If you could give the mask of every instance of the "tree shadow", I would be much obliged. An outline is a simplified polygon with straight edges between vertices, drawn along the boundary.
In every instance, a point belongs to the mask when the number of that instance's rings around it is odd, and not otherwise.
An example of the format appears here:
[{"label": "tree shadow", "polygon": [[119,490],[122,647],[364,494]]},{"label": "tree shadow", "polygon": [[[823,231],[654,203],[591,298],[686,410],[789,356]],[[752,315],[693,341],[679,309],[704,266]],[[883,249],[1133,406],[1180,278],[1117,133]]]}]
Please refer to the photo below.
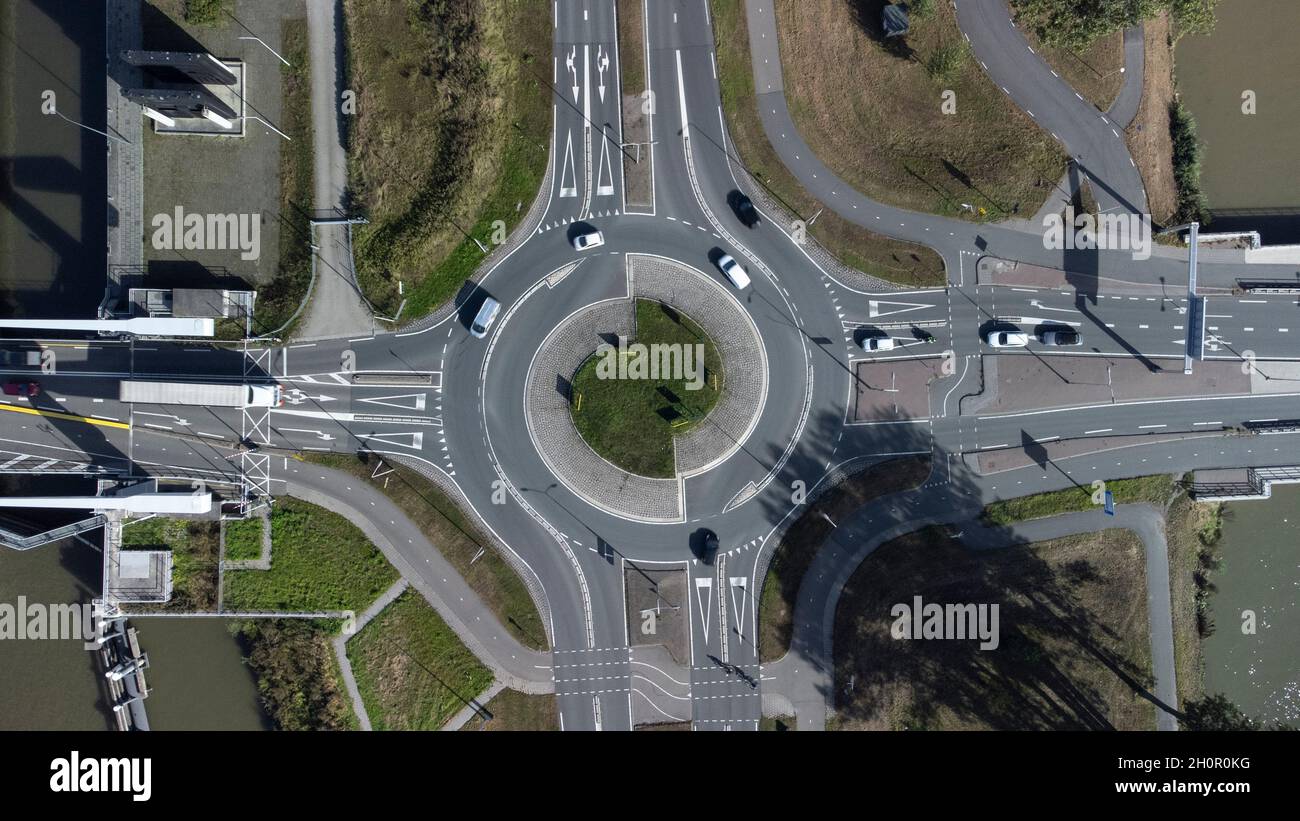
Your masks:
[{"label": "tree shadow", "polygon": [[[1089,608],[1084,599],[1110,582],[1092,557],[1073,559],[1057,568],[1023,543],[986,551],[972,551],[960,543],[947,528],[924,529],[883,545],[865,561],[844,589],[836,622],[836,707],[847,720],[922,729],[954,723],[997,729],[1115,729],[1119,716],[1108,694],[1111,676],[1129,690],[1151,699],[1152,675],[1123,653],[1124,627]],[[999,604],[999,646],[985,651],[978,640],[905,641],[891,636],[891,608],[898,602],[911,604],[915,595],[927,603]]]}]

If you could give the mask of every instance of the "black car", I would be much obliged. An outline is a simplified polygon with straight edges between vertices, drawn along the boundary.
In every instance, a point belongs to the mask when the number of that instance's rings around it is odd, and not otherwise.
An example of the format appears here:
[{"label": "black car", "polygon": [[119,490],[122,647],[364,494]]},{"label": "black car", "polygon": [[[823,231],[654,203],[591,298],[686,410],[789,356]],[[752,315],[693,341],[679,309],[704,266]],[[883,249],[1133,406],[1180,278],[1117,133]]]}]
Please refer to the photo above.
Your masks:
[{"label": "black car", "polygon": [[1076,331],[1069,328],[1056,328],[1044,331],[1040,335],[1040,340],[1043,345],[1048,346],[1056,346],[1060,347],[1069,346],[1077,346],[1081,345],[1081,335]]},{"label": "black car", "polygon": [[733,190],[728,197],[729,204],[740,221],[748,228],[753,228],[759,221],[759,214],[749,197],[737,190]]},{"label": "black car", "polygon": [[712,565],[719,549],[719,541],[717,535],[712,530],[704,529],[700,532],[700,560],[703,564]]}]

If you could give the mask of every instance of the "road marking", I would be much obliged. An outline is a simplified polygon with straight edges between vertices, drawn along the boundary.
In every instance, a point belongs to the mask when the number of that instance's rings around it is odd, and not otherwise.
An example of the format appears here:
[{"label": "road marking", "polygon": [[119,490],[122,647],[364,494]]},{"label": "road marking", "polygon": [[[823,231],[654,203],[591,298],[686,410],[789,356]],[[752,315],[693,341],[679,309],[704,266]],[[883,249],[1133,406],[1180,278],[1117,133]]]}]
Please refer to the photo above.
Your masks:
[{"label": "road marking", "polygon": [[[936,307],[931,304],[927,304],[904,302],[897,302],[882,300],[869,300],[869,317],[873,318],[912,311],[921,309]],[[892,306],[901,306],[893,309],[881,310],[881,305]]]},{"label": "road marking", "polygon": [[712,589],[712,577],[700,577],[695,580],[696,584],[697,604],[699,605],[703,623],[703,633],[707,644],[709,632],[709,623]]},{"label": "road marking", "polygon": [[129,429],[130,425],[124,423],[60,412],[42,410],[31,408],[8,405],[0,405],[0,410],[8,411],[57,419],[80,422],[92,425],[120,429]]}]

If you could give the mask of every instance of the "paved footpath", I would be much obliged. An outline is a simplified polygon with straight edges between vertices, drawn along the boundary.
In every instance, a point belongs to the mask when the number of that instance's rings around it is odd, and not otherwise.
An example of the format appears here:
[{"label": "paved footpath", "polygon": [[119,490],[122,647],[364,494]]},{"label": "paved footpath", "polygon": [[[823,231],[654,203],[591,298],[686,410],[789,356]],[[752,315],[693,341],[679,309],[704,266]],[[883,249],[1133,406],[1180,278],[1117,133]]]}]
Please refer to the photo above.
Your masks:
[{"label": "paved footpath", "polygon": [[501,625],[500,621],[430,541],[388,497],[349,474],[318,465],[299,463],[291,465],[286,487],[288,494],[341,514],[364,532],[415,590],[419,591],[465,644],[508,688],[536,694],[554,692],[551,653],[526,648]]},{"label": "paved footpath", "polygon": [[[314,207],[319,213],[341,208],[347,185],[346,157],[341,140],[341,97],[338,85],[340,53],[337,44],[337,34],[341,25],[341,5],[333,0],[307,0],[313,132]],[[349,228],[344,225],[321,225],[314,228],[314,284],[296,338],[307,339],[344,336],[362,337],[375,333],[372,313],[356,282]]]}]

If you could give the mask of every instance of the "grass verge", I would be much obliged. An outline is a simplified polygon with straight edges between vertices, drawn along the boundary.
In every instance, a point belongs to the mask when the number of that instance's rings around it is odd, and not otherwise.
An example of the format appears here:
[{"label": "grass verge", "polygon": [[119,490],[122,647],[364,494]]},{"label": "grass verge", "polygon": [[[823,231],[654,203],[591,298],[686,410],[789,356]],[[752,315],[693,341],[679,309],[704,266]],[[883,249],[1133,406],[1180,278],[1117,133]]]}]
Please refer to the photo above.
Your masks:
[{"label": "grass verge", "polygon": [[359,690],[374,730],[436,730],[493,683],[493,675],[463,644],[432,607],[416,593],[407,590],[348,641],[347,649]]},{"label": "grass verge", "polygon": [[219,531],[217,522],[204,520],[185,520],[156,517],[129,524],[122,529],[123,547],[127,549],[172,550],[173,598],[164,605],[132,605],[131,609],[142,612],[174,611],[181,612],[207,612],[216,610],[218,577],[217,566]]},{"label": "grass verge", "polygon": [[[691,374],[700,381],[661,376],[636,378],[638,361],[648,368],[654,356],[626,356],[618,367],[627,367],[627,376],[607,373],[607,361],[616,361],[623,355],[614,351],[612,360],[597,353],[582,364],[573,378],[571,410],[576,428],[587,443],[602,457],[631,473],[652,477],[675,476],[674,437],[686,432],[704,419],[726,386],[714,383],[721,380],[722,361],[714,344],[697,324],[672,308],[650,300],[636,300],[636,344],[647,345],[704,346],[703,369]],[[683,367],[678,367],[678,376],[687,376]]]},{"label": "grass verge", "polygon": [[1174,179],[1177,189],[1177,206],[1173,220],[1180,223],[1194,221],[1209,223],[1209,215],[1207,199],[1202,190],[1200,178],[1203,146],[1198,137],[1195,119],[1189,110],[1182,104],[1181,100],[1176,99],[1171,103],[1169,121]]},{"label": "grass verge", "polygon": [[462,731],[478,730],[495,731],[556,731],[560,729],[557,697],[549,694],[533,695],[507,689],[502,691],[485,705],[493,719],[486,721],[479,717],[474,717],[462,727]]},{"label": "grass verge", "polygon": [[616,11],[618,19],[618,56],[621,68],[621,78],[624,93],[640,94],[646,87],[645,73],[643,0],[616,0]]},{"label": "grass verge", "polygon": [[225,559],[235,561],[260,559],[262,550],[263,521],[259,516],[244,520],[233,520],[225,522]]},{"label": "grass verge", "polygon": [[730,137],[739,156],[739,161],[768,193],[798,218],[807,221],[821,212],[807,232],[844,264],[881,279],[909,286],[937,286],[947,282],[943,259],[929,247],[892,239],[871,232],[844,219],[811,196],[785,167],[767,140],[758,113],[744,8],[742,0],[717,0],[711,5],[717,51],[718,79]]},{"label": "grass verge", "polygon": [[270,570],[236,570],[225,573],[224,606],[230,610],[265,610],[288,611],[343,610],[362,611],[397,580],[399,574],[361,531],[340,515],[296,499],[285,498],[278,501],[272,513],[272,565]]},{"label": "grass verge", "polygon": [[[1090,487],[1075,487],[1067,489],[999,501],[986,506],[981,518],[989,525],[1000,525],[1072,512],[1090,510],[1098,505],[1092,501],[1094,490]],[[1116,504],[1149,503],[1162,510],[1174,490],[1173,477],[1168,475],[1155,475],[1135,478],[1106,481],[1106,489],[1112,492]]]},{"label": "grass verge", "polygon": [[347,472],[361,480],[371,484],[396,504],[429,539],[492,611],[511,634],[525,646],[539,650],[549,649],[544,625],[524,582],[478,529],[448,496],[416,471],[383,461],[383,471],[392,470],[378,479],[372,478],[382,460],[373,454],[347,456],[336,454],[313,454],[305,457],[307,461]]},{"label": "grass verge", "polygon": [[1040,57],[1073,89],[1101,112],[1107,111],[1122,89],[1126,76],[1122,69],[1125,65],[1123,32],[1118,30],[1101,36],[1088,45],[1076,48],[1068,46],[1051,46],[1044,44],[1032,26],[1022,26],[1021,31]]},{"label": "grass verge", "polygon": [[776,661],[788,651],[793,631],[793,616],[798,589],[815,555],[835,527],[826,518],[837,523],[874,499],[913,488],[923,482],[930,472],[930,457],[909,457],[884,462],[846,479],[842,483],[819,496],[786,531],[773,554],[764,583],[759,605],[759,658],[765,662]]},{"label": "grass verge", "polygon": [[1174,651],[1178,704],[1185,705],[1204,696],[1204,666],[1202,647],[1207,609],[1205,602],[1208,573],[1217,563],[1215,552],[1219,538],[1223,506],[1219,503],[1197,503],[1182,493],[1171,506],[1166,520],[1174,643]]},{"label": "grass verge", "polygon": [[[306,297],[311,278],[312,241],[310,223],[314,197],[313,140],[310,69],[306,20],[302,18],[284,19],[281,30],[281,54],[293,65],[281,67],[283,105],[281,129],[292,136],[292,141],[281,141],[279,158],[280,168],[280,206],[278,215],[280,243],[279,270],[272,282],[258,289],[253,325],[254,334],[271,333],[285,325]],[[280,333],[281,338],[287,338],[292,331],[291,326]],[[242,336],[243,327],[228,329]]]},{"label": "grass verge", "polygon": [[[841,729],[1022,730],[1099,729],[1154,730],[1156,708],[1139,693],[1152,686],[1143,547],[1135,533],[1113,530],[994,550],[970,551],[940,528],[929,528],[885,543],[864,560],[844,588],[834,623],[836,727]],[[894,637],[896,604],[911,603],[916,595],[927,604],[969,603],[998,605],[997,648],[982,651],[981,640],[900,640]]]},{"label": "grass verge", "polygon": [[968,49],[950,3],[936,3],[929,17],[913,20],[906,38],[884,39],[877,3],[845,3],[840,0],[778,0],[775,5],[787,99],[800,134],[821,160],[851,186],[878,201],[923,212],[995,220],[1034,213],[1063,174],[1067,157],[1057,143],[989,79]]},{"label": "grass verge", "polygon": [[452,298],[485,257],[474,238],[487,245],[504,241],[537,194],[546,168],[552,109],[548,58],[552,49],[552,6],[545,0],[470,0],[454,3],[417,0],[346,0],[344,6],[349,36],[349,78],[357,96],[357,112],[349,141],[349,171],[353,200],[371,221],[355,232],[355,262],[361,287],[376,309],[392,317],[406,298],[403,320],[417,319]]}]

